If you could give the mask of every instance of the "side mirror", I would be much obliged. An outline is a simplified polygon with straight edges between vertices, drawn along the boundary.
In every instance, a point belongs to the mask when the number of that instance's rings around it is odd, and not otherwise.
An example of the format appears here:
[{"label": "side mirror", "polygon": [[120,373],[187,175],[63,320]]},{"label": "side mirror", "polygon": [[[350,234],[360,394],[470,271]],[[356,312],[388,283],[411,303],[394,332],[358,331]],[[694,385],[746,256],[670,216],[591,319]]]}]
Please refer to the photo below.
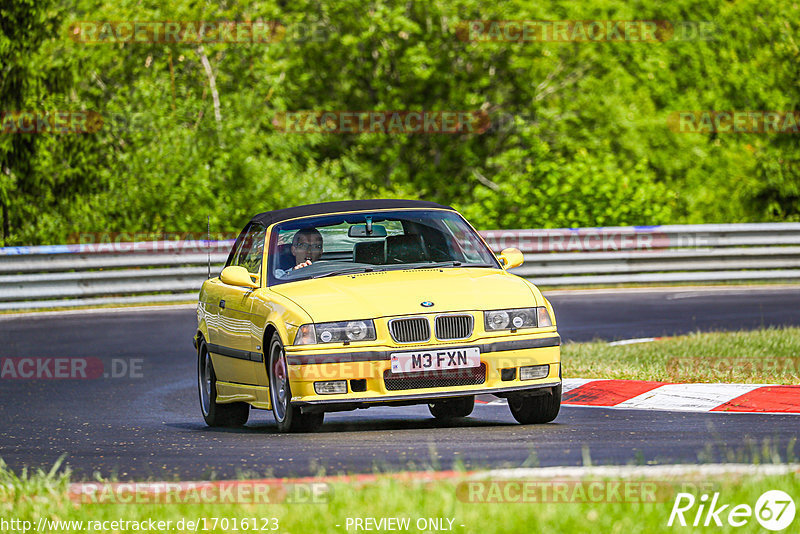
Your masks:
[{"label": "side mirror", "polygon": [[499,258],[503,264],[504,269],[510,269],[519,266],[523,264],[524,258],[522,253],[519,249],[511,247],[513,248],[507,248],[500,252]]},{"label": "side mirror", "polygon": [[244,267],[238,266],[229,266],[224,268],[220,274],[220,280],[224,283],[230,285],[242,287],[258,288],[259,284],[253,282],[249,273]]}]

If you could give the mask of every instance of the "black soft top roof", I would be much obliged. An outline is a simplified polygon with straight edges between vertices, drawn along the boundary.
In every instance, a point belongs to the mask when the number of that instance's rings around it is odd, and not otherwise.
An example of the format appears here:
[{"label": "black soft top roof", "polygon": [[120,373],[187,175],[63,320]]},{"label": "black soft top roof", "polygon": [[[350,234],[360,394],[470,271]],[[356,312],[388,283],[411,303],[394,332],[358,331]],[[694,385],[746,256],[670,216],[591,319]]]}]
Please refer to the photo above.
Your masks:
[{"label": "black soft top roof", "polygon": [[255,215],[249,223],[259,223],[267,227],[275,223],[291,219],[308,216],[329,214],[340,212],[364,210],[374,210],[404,208],[416,209],[421,208],[434,208],[455,210],[451,207],[428,201],[392,199],[372,199],[368,200],[353,200],[318,203],[270,211]]}]

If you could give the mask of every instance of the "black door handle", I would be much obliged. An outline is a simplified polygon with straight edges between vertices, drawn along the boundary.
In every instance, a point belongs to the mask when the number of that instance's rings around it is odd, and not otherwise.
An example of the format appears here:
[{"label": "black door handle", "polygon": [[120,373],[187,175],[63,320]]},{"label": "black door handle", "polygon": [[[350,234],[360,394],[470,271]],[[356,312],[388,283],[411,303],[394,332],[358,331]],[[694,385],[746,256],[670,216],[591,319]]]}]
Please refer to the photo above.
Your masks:
[{"label": "black door handle", "polygon": [[225,300],[220,300],[219,305],[220,308],[225,309],[226,305]]}]

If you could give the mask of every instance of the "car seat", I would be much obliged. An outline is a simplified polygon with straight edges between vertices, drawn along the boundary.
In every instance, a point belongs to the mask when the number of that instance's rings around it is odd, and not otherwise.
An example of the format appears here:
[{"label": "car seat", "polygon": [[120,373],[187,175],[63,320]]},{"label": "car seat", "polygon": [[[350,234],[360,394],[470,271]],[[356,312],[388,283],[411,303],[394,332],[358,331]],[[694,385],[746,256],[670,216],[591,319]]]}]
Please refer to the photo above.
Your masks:
[{"label": "car seat", "polygon": [[386,263],[386,240],[382,240],[378,241],[360,242],[355,244],[354,249],[354,263],[363,263],[376,265]]},{"label": "car seat", "polygon": [[276,246],[277,257],[276,268],[284,270],[288,270],[294,268],[296,265],[296,259],[291,252],[292,243],[287,243]]},{"label": "car seat", "polygon": [[389,236],[386,240],[387,258],[387,263],[412,263],[426,261],[427,257],[424,251],[422,237],[418,234],[406,234],[402,235]]}]

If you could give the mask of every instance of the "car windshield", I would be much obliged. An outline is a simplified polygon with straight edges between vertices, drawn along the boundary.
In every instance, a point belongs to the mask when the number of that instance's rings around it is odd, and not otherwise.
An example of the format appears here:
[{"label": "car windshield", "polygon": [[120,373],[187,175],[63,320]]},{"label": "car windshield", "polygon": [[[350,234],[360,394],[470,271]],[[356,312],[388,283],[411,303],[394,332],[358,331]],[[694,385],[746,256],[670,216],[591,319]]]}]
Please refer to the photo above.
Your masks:
[{"label": "car windshield", "polygon": [[269,285],[279,284],[312,278],[369,271],[407,269],[433,267],[478,267],[501,268],[495,256],[458,213],[442,210],[410,210],[365,212],[304,218],[277,224],[271,235],[268,257],[269,265],[268,273]]}]

